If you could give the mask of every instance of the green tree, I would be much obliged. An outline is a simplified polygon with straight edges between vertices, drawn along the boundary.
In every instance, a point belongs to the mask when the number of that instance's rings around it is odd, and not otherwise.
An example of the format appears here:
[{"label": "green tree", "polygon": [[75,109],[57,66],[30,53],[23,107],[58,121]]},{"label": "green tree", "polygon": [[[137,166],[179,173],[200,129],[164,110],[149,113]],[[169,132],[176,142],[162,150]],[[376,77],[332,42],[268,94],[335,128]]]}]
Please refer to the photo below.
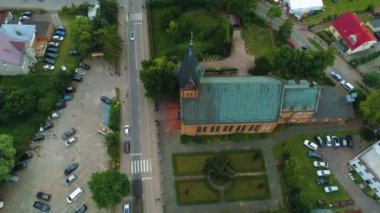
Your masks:
[{"label": "green tree", "polygon": [[234,175],[234,172],[229,160],[226,156],[220,155],[215,155],[212,157],[207,159],[204,168],[204,174],[212,179],[217,180],[228,181],[232,179]]},{"label": "green tree", "polygon": [[96,204],[98,208],[107,208],[121,202],[124,196],[128,194],[130,190],[130,185],[128,179],[126,175],[116,170],[110,170],[108,171],[100,172],[96,172],[91,175],[91,179],[88,183],[91,191],[92,197]]},{"label": "green tree", "polygon": [[65,72],[58,72],[58,74],[54,75],[49,82],[48,88],[49,86],[50,91],[54,91],[55,94],[61,94],[63,90],[67,87],[68,84],[70,79],[68,74]]},{"label": "green tree", "polygon": [[228,0],[227,6],[226,8],[229,13],[231,13],[235,14],[244,19],[246,16],[246,15],[250,13],[250,11],[254,9],[256,5],[257,1],[255,0]]},{"label": "green tree", "polygon": [[268,75],[268,74],[273,68],[273,67],[270,61],[267,57],[263,56],[262,56],[255,58],[255,65],[253,68],[249,69],[249,73],[252,75],[257,75],[259,76],[264,75]]},{"label": "green tree", "polygon": [[176,40],[177,40],[180,38],[179,27],[179,23],[173,20],[171,21],[170,21],[167,30],[166,28],[166,33],[172,38]]},{"label": "green tree", "polygon": [[225,9],[227,5],[227,0],[205,0],[206,7],[209,9],[214,10]]},{"label": "green tree", "polygon": [[371,71],[373,72],[369,72],[363,75],[363,82],[368,86],[373,88],[378,89],[380,88],[380,73],[379,73],[375,71]]},{"label": "green tree", "polygon": [[87,55],[91,50],[93,47],[93,42],[92,31],[93,33],[92,25],[91,21],[88,18],[84,17],[77,17],[71,22],[70,26],[72,37],[76,38],[71,41],[73,46],[79,50],[83,55]]},{"label": "green tree", "polygon": [[360,112],[362,113],[363,117],[369,124],[374,125],[379,125],[380,123],[380,90],[376,90],[369,95],[366,100],[361,102],[360,105]]},{"label": "green tree", "polygon": [[300,187],[300,184],[303,179],[303,178],[299,164],[297,159],[293,157],[290,157],[285,163],[284,173],[286,182],[288,186],[295,187]]},{"label": "green tree", "polygon": [[0,137],[0,181],[2,181],[6,180],[11,170],[14,166],[15,162],[15,157],[16,151],[13,145],[13,140],[14,140],[12,136],[4,134],[1,134]]},{"label": "green tree", "polygon": [[36,100],[38,99],[32,95],[31,92],[23,89],[9,89],[6,93],[4,99],[3,113],[8,113],[12,117],[28,117],[33,113],[36,108],[37,104]]},{"label": "green tree", "polygon": [[174,7],[167,10],[165,10],[160,17],[160,24],[161,28],[166,29],[168,28],[170,22],[173,21],[174,21],[180,18],[182,13],[180,8],[178,7]]},{"label": "green tree", "polygon": [[179,25],[179,34],[180,38],[188,40],[190,37],[190,32],[196,33],[197,31],[195,22],[192,16],[186,15],[182,15],[179,19],[178,23]]},{"label": "green tree", "polygon": [[50,112],[53,107],[57,101],[57,95],[53,93],[47,93],[45,97],[41,98],[38,100],[38,104],[37,108],[39,112],[47,113]]},{"label": "green tree", "polygon": [[100,29],[100,37],[101,41],[98,41],[103,45],[104,59],[107,61],[112,64],[117,64],[121,51],[121,39],[117,31],[117,27],[116,26],[113,26],[102,29]]},{"label": "green tree", "polygon": [[100,12],[99,16],[105,20],[110,24],[108,25],[116,25],[117,23],[117,1],[115,0],[98,0],[100,8]]},{"label": "green tree", "polygon": [[150,59],[142,61],[142,69],[140,73],[141,80],[143,83],[146,91],[145,96],[150,98],[157,99],[165,97],[173,97],[177,94],[178,90],[178,86],[175,72],[176,66],[172,61],[168,61],[166,57],[159,57],[161,58]]},{"label": "green tree", "polygon": [[280,17],[282,13],[282,11],[281,7],[277,6],[273,6],[268,10],[267,15],[267,16],[271,18],[276,17]]},{"label": "green tree", "polygon": [[279,28],[277,32],[277,38],[281,41],[279,42],[283,42],[283,43],[289,40],[291,35],[293,25],[293,21],[291,19],[287,19]]}]

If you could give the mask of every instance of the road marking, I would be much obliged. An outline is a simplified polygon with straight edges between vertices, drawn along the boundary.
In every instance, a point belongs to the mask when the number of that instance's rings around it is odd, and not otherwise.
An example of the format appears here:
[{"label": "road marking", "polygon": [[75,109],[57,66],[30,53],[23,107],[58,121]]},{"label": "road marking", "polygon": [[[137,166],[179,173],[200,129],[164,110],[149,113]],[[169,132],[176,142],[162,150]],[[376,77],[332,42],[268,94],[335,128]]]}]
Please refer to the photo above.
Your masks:
[{"label": "road marking", "polygon": [[131,156],[141,156],[141,153],[132,153]]},{"label": "road marking", "polygon": [[153,178],[151,177],[145,177],[141,179],[144,181],[145,180],[151,180]]},{"label": "road marking", "polygon": [[127,23],[129,21],[141,21],[142,19],[142,14],[141,12],[139,13],[129,13],[126,15],[126,19]]},{"label": "road marking", "polygon": [[152,167],[151,166],[150,159],[140,159],[138,160],[133,160],[131,163],[131,173],[134,174],[141,173],[145,173],[150,172]]}]

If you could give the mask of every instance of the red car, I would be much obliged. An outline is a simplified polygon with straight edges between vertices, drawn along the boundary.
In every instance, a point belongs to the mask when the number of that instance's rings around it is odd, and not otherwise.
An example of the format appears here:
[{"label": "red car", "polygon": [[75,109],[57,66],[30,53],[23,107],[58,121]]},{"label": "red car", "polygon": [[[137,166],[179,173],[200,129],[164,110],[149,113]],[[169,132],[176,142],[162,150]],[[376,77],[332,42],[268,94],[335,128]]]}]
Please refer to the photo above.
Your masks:
[{"label": "red car", "polygon": [[288,45],[294,47],[296,44],[292,41],[288,41]]}]

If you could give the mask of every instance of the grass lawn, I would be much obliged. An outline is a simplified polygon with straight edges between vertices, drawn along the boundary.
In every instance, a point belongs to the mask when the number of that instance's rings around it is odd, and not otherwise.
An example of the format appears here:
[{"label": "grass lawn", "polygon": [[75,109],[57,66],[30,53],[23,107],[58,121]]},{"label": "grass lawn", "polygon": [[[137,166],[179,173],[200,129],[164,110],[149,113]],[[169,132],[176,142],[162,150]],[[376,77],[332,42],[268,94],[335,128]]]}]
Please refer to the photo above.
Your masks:
[{"label": "grass lawn", "polygon": [[321,11],[317,14],[306,18],[304,19],[305,23],[309,25],[318,23],[323,21],[323,19],[328,17],[328,16],[337,14],[340,15],[345,12],[350,12],[361,11],[365,10],[368,6],[368,5],[372,4],[376,7],[380,7],[380,1],[378,0],[368,0],[364,1],[360,0],[355,0],[351,1],[347,0],[338,0],[336,4],[334,4],[332,0],[323,0],[324,5],[325,7],[325,11]]},{"label": "grass lawn", "polygon": [[233,182],[231,186],[225,192],[224,196],[225,200],[230,201],[241,200],[264,199],[266,199],[270,197],[269,187],[267,181],[266,176],[242,176],[240,177],[236,177]]},{"label": "grass lawn", "polygon": [[[313,159],[307,157],[307,149],[304,147],[303,142],[305,139],[314,140],[313,137],[315,135],[303,135],[299,136],[293,137],[283,142],[278,144],[273,148],[273,152],[276,159],[281,159],[282,153],[286,151],[289,151],[293,157],[297,159],[300,165],[304,175],[301,181],[301,189],[302,187],[301,195],[305,200],[309,200],[314,204],[316,204],[318,200],[326,200],[330,202],[337,200],[345,200],[350,198],[348,194],[337,180],[333,176],[333,175],[329,177],[330,185],[336,185],[339,187],[339,191],[337,193],[327,194],[323,191],[323,186],[317,185],[315,181],[317,177],[316,174],[317,169],[312,165]],[[350,133],[348,132],[339,132],[335,133],[331,133],[330,135],[342,136]],[[286,182],[282,181],[280,182],[283,184]]]},{"label": "grass lawn", "polygon": [[[233,150],[229,151],[221,152],[227,155],[229,155],[228,156],[235,171],[236,172],[256,172],[265,171],[265,166],[263,157],[262,152],[261,150]],[[253,155],[254,156],[257,151],[259,153],[257,159],[253,159]]]},{"label": "grass lawn", "polygon": [[323,48],[318,42],[311,38],[308,38],[308,41],[315,47],[319,50],[323,50]]},{"label": "grass lawn", "polygon": [[242,29],[242,36],[245,42],[245,46],[247,50],[248,54],[253,55],[256,57],[261,56],[265,56],[269,58],[272,58],[274,54],[276,48],[274,43],[273,42],[273,38],[272,33],[269,27],[265,28],[263,28],[257,25],[253,24],[252,25],[246,26]]},{"label": "grass lawn", "polygon": [[220,197],[219,192],[218,192],[214,190],[209,187],[206,181],[206,179],[197,179],[195,180],[177,180],[175,183],[177,199],[177,203],[180,205],[192,204],[207,203],[219,202],[220,201]]}]

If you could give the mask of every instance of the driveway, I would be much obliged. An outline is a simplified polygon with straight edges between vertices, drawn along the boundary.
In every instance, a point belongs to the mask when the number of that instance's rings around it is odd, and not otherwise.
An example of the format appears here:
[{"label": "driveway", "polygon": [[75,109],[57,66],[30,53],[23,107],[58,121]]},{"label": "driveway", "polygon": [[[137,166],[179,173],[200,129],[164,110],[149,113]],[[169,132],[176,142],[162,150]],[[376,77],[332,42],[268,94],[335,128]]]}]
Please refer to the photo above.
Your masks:
[{"label": "driveway", "polygon": [[[44,141],[32,144],[34,148],[34,156],[28,163],[28,168],[18,173],[20,178],[17,184],[6,184],[1,190],[0,195],[5,202],[5,207],[2,212],[21,212],[26,213],[39,211],[32,207],[33,203],[36,199],[35,195],[39,190],[53,195],[51,201],[46,203],[52,206],[51,212],[74,212],[77,207],[84,203],[88,206],[90,212],[108,212],[105,210],[98,210],[90,197],[91,195],[87,182],[88,182],[93,172],[106,170],[108,165],[109,159],[104,141],[96,131],[101,122],[101,112],[102,104],[99,98],[103,95],[108,95],[112,94],[112,90],[118,85],[125,85],[120,83],[115,75],[112,76],[105,72],[106,68],[103,61],[94,61],[89,63],[91,66],[91,70],[87,72],[82,83],[74,83],[78,90],[74,95],[74,99],[67,103],[67,108],[59,111],[61,118],[54,121],[54,128],[44,134],[46,138]],[[79,163],[79,168],[74,172],[79,178],[72,184],[68,188],[64,183],[65,177],[62,172],[69,164],[75,162]],[[61,138],[61,134],[68,128],[75,128],[77,132],[78,141],[69,147],[65,147],[64,142]],[[81,187],[84,191],[83,195],[78,198],[73,204],[67,204],[66,197],[77,187]]]}]

